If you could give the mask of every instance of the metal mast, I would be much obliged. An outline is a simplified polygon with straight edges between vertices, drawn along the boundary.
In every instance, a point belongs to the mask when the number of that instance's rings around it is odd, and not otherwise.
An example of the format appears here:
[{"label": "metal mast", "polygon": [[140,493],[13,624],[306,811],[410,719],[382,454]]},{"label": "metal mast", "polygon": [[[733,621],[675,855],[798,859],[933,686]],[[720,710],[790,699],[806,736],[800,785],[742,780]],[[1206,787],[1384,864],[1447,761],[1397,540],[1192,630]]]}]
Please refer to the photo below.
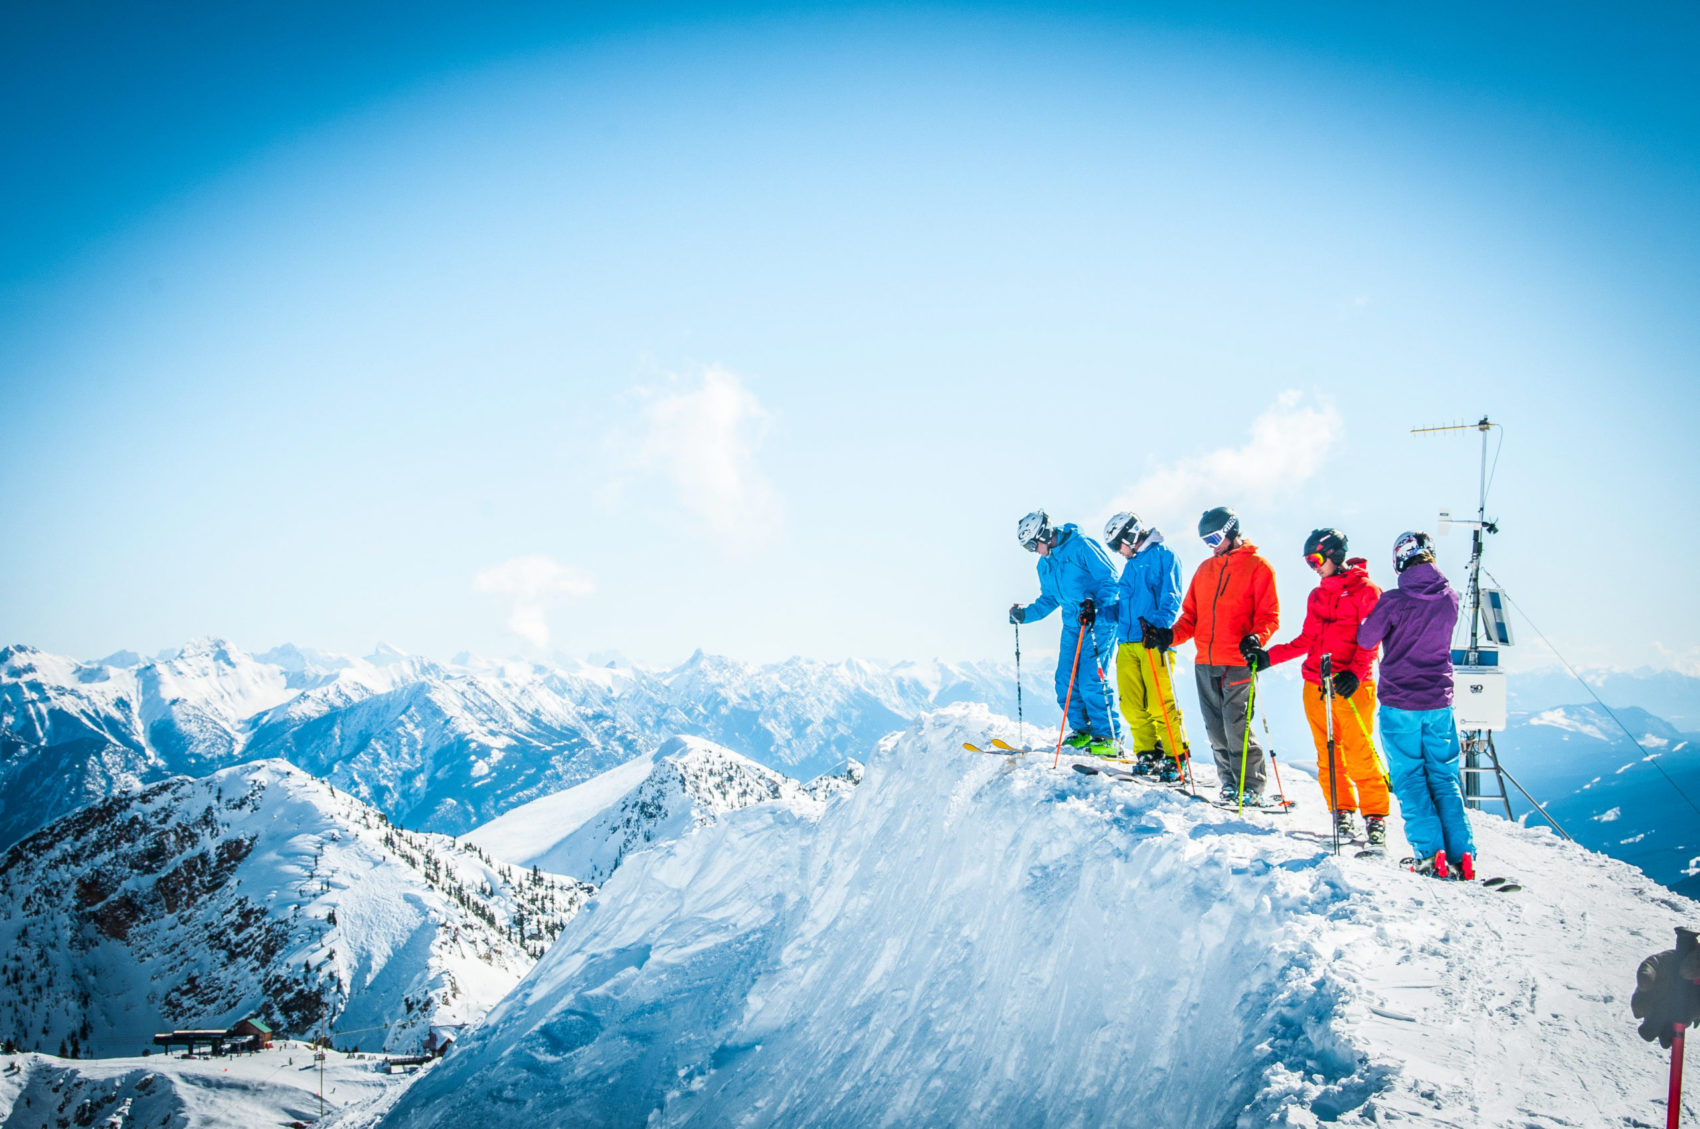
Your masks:
[{"label": "metal mast", "polygon": [[[1448,433],[1477,429],[1481,436],[1477,519],[1473,522],[1457,523],[1472,525],[1472,545],[1466,596],[1469,612],[1468,647],[1462,654],[1454,652],[1455,665],[1460,658],[1468,669],[1484,663],[1497,664],[1497,652],[1484,659],[1480,633],[1485,614],[1482,604],[1480,578],[1485,539],[1484,534],[1497,532],[1497,525],[1486,520],[1485,509],[1488,470],[1487,457],[1488,431],[1497,426],[1485,414],[1476,423],[1412,429],[1412,435]],[[1490,729],[1477,726],[1461,734],[1464,763],[1462,773],[1466,806],[1479,811],[1482,805],[1481,776],[1489,772],[1494,773],[1499,789],[1496,799],[1504,804],[1507,819],[1513,817],[1505,782],[1507,776],[1493,746]],[[1442,513],[1441,533],[1451,524],[1449,515]],[[1495,668],[1491,677],[1502,681],[1503,675]],[[1490,767],[1481,766],[1484,754]]]}]

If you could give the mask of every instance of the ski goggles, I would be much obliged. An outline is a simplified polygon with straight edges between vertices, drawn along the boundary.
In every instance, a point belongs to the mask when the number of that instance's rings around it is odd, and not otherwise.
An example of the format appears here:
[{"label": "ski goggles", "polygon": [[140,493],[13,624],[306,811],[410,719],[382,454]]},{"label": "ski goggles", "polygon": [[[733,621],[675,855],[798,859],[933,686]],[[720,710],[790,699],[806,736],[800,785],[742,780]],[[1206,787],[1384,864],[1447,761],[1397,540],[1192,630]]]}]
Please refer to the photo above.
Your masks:
[{"label": "ski goggles", "polygon": [[1229,535],[1226,529],[1212,532],[1208,534],[1202,535],[1201,539],[1206,546],[1213,550],[1217,548],[1227,540]]},{"label": "ski goggles", "polygon": [[1323,553],[1311,553],[1306,555],[1304,559],[1311,569],[1319,571],[1328,558]]}]

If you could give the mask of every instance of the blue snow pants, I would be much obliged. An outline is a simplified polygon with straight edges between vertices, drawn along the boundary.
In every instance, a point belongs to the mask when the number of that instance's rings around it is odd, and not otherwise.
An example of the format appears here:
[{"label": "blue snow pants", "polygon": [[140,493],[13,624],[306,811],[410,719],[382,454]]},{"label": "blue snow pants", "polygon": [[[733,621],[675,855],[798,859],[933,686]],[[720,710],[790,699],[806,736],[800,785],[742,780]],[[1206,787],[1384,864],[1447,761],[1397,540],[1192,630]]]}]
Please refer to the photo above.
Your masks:
[{"label": "blue snow pants", "polygon": [[1407,839],[1416,858],[1428,857],[1443,849],[1453,865],[1467,851],[1473,856],[1476,850],[1463,799],[1459,770],[1461,751],[1452,709],[1404,710],[1382,704],[1379,713],[1382,738],[1389,763],[1391,785],[1399,801]]},{"label": "blue snow pants", "polygon": [[1055,682],[1056,698],[1059,708],[1063,708],[1068,694],[1077,641],[1080,647],[1078,672],[1075,678],[1072,697],[1067,703],[1068,725],[1071,730],[1104,737],[1118,736],[1112,718],[1112,708],[1105,680],[1100,677],[1100,667],[1107,663],[1106,671],[1112,670],[1115,656],[1116,635],[1114,623],[1100,618],[1090,634],[1081,638],[1082,629],[1078,623],[1065,616]]}]

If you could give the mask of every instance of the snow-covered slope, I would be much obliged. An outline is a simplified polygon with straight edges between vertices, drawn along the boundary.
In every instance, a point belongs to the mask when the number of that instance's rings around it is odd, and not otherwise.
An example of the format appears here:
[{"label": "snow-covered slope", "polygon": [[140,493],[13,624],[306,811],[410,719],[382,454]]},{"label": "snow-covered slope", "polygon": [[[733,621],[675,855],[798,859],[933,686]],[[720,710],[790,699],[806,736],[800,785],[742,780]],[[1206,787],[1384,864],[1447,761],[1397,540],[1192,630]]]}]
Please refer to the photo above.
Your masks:
[{"label": "snow-covered slope", "polygon": [[[798,659],[759,668],[700,653],[669,671],[478,661],[442,666],[386,649],[358,660],[285,646],[253,657],[220,640],[201,640],[153,661],[122,653],[103,663],[80,663],[22,646],[0,649],[0,847],[85,804],[178,774],[200,775],[232,763],[280,757],[362,798],[402,825],[458,835],[528,801],[562,791],[656,748],[669,735],[683,733],[715,741],[798,779],[837,770],[884,735],[943,703],[974,700],[1013,710],[1014,684],[1007,669],[991,664],[820,662]],[[1032,720],[1055,719],[1048,693],[1030,676],[1026,701]]]},{"label": "snow-covered slope", "polygon": [[555,873],[571,874],[593,883],[602,884],[631,852],[670,842],[733,811],[759,803],[778,801],[817,815],[821,801],[861,777],[861,764],[852,760],[843,776],[830,776],[805,785],[723,747],[699,738],[673,737],[650,756],[635,759],[573,789],[526,804],[469,833],[465,838],[498,858]]},{"label": "snow-covered slope", "polygon": [[441,836],[400,831],[370,807],[278,760],[230,767],[201,780],[178,778],[77,811],[13,846],[0,862],[0,1029],[27,1049],[137,1053],[163,1028],[225,1026],[253,1013],[290,1033],[334,1035],[343,1046],[418,1048],[431,1023],[475,1021],[513,986],[593,891],[587,884],[512,868]]},{"label": "snow-covered slope", "polygon": [[8,1129],[58,1129],[87,1125],[108,1129],[240,1129],[310,1123],[318,1118],[322,1091],[326,1116],[351,1107],[374,1107],[408,1082],[404,1076],[377,1072],[373,1057],[329,1051],[320,1065],[306,1044],[281,1042],[269,1050],[214,1059],[159,1055],[90,1061],[29,1054],[0,1057],[0,1123]]},{"label": "snow-covered slope", "polygon": [[1316,785],[1291,768],[1284,778],[1305,804],[1294,816],[1236,815],[1166,790],[1051,770],[1048,757],[1016,764],[960,751],[961,740],[1014,732],[982,709],[951,708],[881,747],[861,787],[813,823],[776,804],[737,811],[673,845],[629,859],[526,979],[450,1057],[401,1097],[382,1126],[985,1125],[1231,1126],[1344,1124],[1591,1125],[1648,1123],[1663,1092],[1664,1056],[1637,1039],[1626,1003],[1639,957],[1671,943],[1671,926],[1700,918],[1700,906],[1656,886],[1634,869],[1536,831],[1485,818],[1478,825],[1485,871],[1518,874],[1528,887],[1516,895],[1418,877],[1383,861],[1332,857]]}]

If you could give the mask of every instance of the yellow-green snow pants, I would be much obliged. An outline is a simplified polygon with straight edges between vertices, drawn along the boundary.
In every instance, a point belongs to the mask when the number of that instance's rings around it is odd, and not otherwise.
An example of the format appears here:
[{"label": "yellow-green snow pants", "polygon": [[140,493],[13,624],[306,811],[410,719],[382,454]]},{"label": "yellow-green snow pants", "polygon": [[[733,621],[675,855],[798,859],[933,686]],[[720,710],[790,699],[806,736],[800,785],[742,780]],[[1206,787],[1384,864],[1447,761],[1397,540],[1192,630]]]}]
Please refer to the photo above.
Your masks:
[{"label": "yellow-green snow pants", "polygon": [[1141,642],[1126,642],[1118,647],[1116,676],[1122,711],[1129,725],[1132,748],[1135,754],[1152,752],[1161,744],[1166,754],[1172,756],[1177,751],[1171,747],[1170,732],[1183,755],[1188,752],[1183,719],[1172,685],[1173,652],[1149,650]]}]

